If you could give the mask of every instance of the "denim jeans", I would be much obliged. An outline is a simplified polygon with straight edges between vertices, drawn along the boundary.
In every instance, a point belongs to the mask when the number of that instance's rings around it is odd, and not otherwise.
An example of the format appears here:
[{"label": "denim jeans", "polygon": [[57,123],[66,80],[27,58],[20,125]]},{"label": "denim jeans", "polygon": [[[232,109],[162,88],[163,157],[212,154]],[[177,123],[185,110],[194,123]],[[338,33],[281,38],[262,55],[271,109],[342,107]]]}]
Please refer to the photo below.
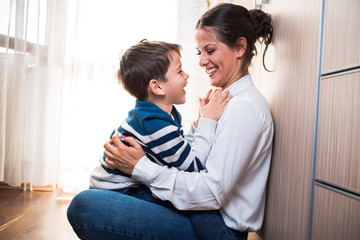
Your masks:
[{"label": "denim jeans", "polygon": [[212,211],[188,211],[188,215],[191,222],[193,226],[195,231],[200,239],[204,240],[208,239],[209,240],[246,240],[249,232],[241,232],[232,230],[226,226],[222,216],[218,210],[214,210]]},{"label": "denim jeans", "polygon": [[[153,197],[150,191],[144,187],[114,191],[92,189],[83,191],[74,197],[68,209],[68,219],[74,230],[80,239],[186,239],[199,239],[194,229],[190,219],[194,218],[195,221],[208,222],[207,218],[217,221],[216,217],[223,221],[219,211],[204,211],[198,212],[176,210],[170,202],[162,201]],[[203,239],[232,239],[222,233],[222,231],[231,229],[216,228],[220,231],[214,235],[208,235],[214,228],[206,230],[206,228],[219,222],[210,223],[208,224],[203,224],[203,229],[204,235],[200,236]]]}]

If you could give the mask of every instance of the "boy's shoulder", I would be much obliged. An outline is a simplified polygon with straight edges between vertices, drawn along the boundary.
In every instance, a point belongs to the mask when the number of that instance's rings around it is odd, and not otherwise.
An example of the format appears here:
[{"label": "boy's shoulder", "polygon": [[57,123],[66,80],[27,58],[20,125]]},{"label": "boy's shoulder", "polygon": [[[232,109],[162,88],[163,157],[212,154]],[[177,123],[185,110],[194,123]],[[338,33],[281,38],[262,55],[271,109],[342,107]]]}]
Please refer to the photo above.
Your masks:
[{"label": "boy's shoulder", "polygon": [[159,107],[156,104],[149,101],[141,101],[137,100],[136,103],[135,108],[130,111],[128,115],[132,114],[143,115],[144,117],[148,116],[153,117],[158,117],[166,119],[176,118],[173,120],[177,121],[180,120],[181,122],[181,115],[177,110],[175,106],[173,104],[172,110],[170,115]]},{"label": "boy's shoulder", "polygon": [[167,113],[160,108],[155,104],[151,102],[147,101],[141,101],[137,100],[135,106],[136,107],[129,112],[129,116],[131,115],[135,115],[138,117],[146,117],[148,116],[158,118],[158,117],[162,118],[166,117]]},{"label": "boy's shoulder", "polygon": [[181,117],[176,113],[178,113],[175,107],[173,111],[176,116],[173,118],[166,112],[161,109],[155,104],[150,102],[144,101],[137,101],[135,108],[130,111],[126,120],[127,124],[136,129],[146,134],[152,133],[164,128],[170,126],[178,128],[181,123]]}]

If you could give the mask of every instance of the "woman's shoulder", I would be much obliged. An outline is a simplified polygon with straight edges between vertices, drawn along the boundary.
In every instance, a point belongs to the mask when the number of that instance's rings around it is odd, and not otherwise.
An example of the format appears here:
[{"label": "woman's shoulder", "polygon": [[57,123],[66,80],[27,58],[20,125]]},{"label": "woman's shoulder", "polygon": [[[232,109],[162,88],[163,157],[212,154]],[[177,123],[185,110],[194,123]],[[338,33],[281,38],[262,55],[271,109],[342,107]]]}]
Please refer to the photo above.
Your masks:
[{"label": "woman's shoulder", "polygon": [[244,117],[257,119],[261,120],[262,124],[267,125],[272,125],[272,118],[270,110],[268,103],[266,99],[260,91],[254,86],[249,86],[249,87],[232,98],[228,105],[228,112],[238,116],[239,117]]}]

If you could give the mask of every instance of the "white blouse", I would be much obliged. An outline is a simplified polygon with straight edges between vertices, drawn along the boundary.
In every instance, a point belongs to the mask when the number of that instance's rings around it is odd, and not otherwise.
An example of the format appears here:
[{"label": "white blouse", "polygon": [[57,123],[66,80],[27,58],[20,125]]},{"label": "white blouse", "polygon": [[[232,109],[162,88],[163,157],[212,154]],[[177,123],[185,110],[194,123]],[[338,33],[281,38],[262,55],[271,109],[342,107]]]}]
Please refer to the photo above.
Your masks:
[{"label": "white blouse", "polygon": [[271,158],[273,133],[274,129],[271,114],[266,100],[258,89],[254,86],[250,75],[246,75],[231,85],[228,89],[233,96],[218,123],[213,144],[206,163],[206,170],[199,172],[187,172],[172,168],[163,167],[151,162],[145,155],[136,165],[132,174],[132,178],[148,186],[157,198],[171,201],[175,207],[181,210],[212,210],[219,209],[227,226],[233,229],[241,231],[256,231],[260,229],[263,221],[265,204],[266,186]]}]

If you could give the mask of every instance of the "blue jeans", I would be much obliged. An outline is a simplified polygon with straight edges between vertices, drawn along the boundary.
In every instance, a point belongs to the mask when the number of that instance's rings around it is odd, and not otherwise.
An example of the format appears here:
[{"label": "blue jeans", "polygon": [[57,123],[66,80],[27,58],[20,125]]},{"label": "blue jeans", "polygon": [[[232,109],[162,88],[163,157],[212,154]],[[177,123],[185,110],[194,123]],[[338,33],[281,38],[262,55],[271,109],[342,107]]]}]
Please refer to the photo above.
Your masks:
[{"label": "blue jeans", "polygon": [[[217,219],[213,217],[213,211],[192,212],[188,211],[180,211],[175,209],[170,202],[165,202],[152,197],[151,193],[146,187],[115,191],[99,190],[92,189],[81,192],[73,199],[68,209],[68,219],[79,238],[84,239],[189,239],[199,239],[194,229],[190,219],[194,216],[198,216],[198,220],[206,224],[202,227],[205,235],[199,237],[202,239],[232,239],[221,233],[224,229],[218,227],[220,235],[216,234],[219,238],[213,238],[216,236],[205,236],[211,229],[205,230],[213,223],[207,224],[207,212],[211,215],[211,219]],[[246,239],[247,233],[246,237],[237,239]],[[242,235],[246,233],[240,233]],[[239,234],[239,232],[234,233]]]}]

